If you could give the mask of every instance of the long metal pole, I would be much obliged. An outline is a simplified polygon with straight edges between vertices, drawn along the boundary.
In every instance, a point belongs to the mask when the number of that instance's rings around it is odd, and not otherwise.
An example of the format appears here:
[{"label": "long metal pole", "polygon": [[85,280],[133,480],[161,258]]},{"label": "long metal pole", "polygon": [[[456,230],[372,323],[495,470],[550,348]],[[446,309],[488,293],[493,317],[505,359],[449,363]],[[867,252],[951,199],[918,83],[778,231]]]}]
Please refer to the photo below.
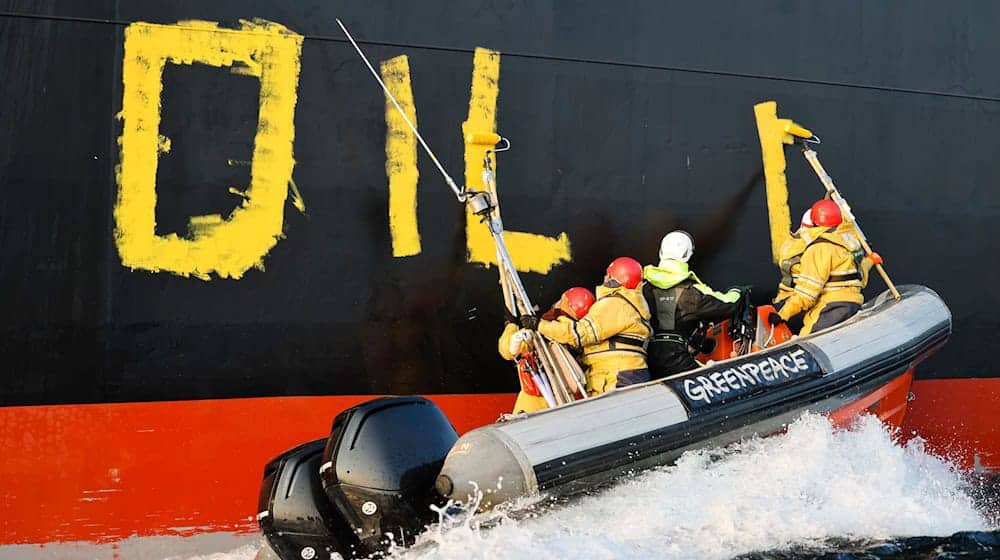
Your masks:
[{"label": "long metal pole", "polygon": [[[806,147],[803,152],[805,157],[834,201],[840,208],[846,219],[854,228],[865,251],[869,255],[873,252],[865,236],[855,218],[848,204],[834,184],[832,179],[823,167],[819,160],[816,152],[810,148]],[[874,264],[877,270],[896,300],[901,300],[901,295],[881,264]]]},{"label": "long metal pole", "polygon": [[[492,200],[492,206],[486,218],[489,222],[490,231],[495,233],[500,284],[505,296],[510,293],[516,308],[514,312],[520,315],[534,315],[534,310],[522,287],[523,298],[512,293],[512,286],[521,282],[506,251],[499,201],[496,188],[495,178],[490,159],[490,150],[484,156],[482,179],[483,186]],[[534,349],[551,387],[553,395],[558,405],[574,401],[573,393],[568,386],[562,362],[554,357],[544,338],[536,332],[531,338]]]},{"label": "long metal pole", "polygon": [[[515,313],[533,316],[534,311],[523,285],[514,267],[503,237],[502,224],[494,202],[492,209],[483,216],[497,249],[498,265],[502,277],[507,279],[506,286],[501,282],[505,301]],[[384,92],[418,140],[460,202],[470,204],[479,197],[473,196],[459,188],[441,164],[416,127],[410,120],[339,17],[336,21],[368,68]],[[572,400],[568,393],[564,380],[558,378],[559,373],[555,369],[555,364],[539,334],[535,333],[532,338],[536,356],[540,362],[548,362],[538,364],[544,371],[541,390],[550,407]],[[478,195],[495,196],[495,193],[471,193]]]},{"label": "long metal pole", "polygon": [[564,382],[560,379],[560,375],[556,365],[549,354],[540,334],[536,331],[531,331],[531,343],[537,357],[538,357],[552,390],[557,406],[568,403],[572,400],[568,395]]},{"label": "long metal pole", "polygon": [[515,295],[526,307],[527,314],[534,316],[534,311],[524,287],[518,275],[512,271],[515,270],[509,253],[502,235],[502,225],[499,219],[491,217],[485,221],[497,247],[500,260],[507,269],[513,273],[508,275],[511,282],[511,287]]},{"label": "long metal pole", "polygon": [[582,370],[575,359],[563,345],[553,341],[547,341],[553,354],[560,360],[564,368],[569,374],[573,382],[583,399],[589,398],[586,391],[584,376]]},{"label": "long metal pole", "polygon": [[[560,379],[561,371],[559,364],[548,351],[543,337],[536,331],[529,331],[532,333],[530,345],[534,350],[540,366],[542,376],[546,379],[557,404],[564,404],[573,401],[571,392],[568,389],[565,382]],[[508,283],[510,283],[510,271],[505,271],[508,276]]]},{"label": "long metal pole", "polygon": [[557,406],[557,402],[554,396],[549,383],[545,375],[537,369],[533,366],[541,366],[537,362],[532,366],[529,360],[527,367],[529,366],[530,374],[543,398],[549,408],[553,408]]},{"label": "long metal pole", "polygon": [[336,21],[367,66],[387,96],[396,108],[403,119],[416,136],[421,145],[443,176],[446,182],[460,202],[464,202],[466,197],[462,189],[459,188],[451,177],[446,171],[437,158],[387,87],[344,24],[338,18]]},{"label": "long metal pole", "polygon": [[[500,280],[500,285],[504,301],[504,305],[511,314],[516,317],[520,314],[516,301],[506,279],[506,272],[502,264],[498,265]],[[500,254],[498,249],[497,251],[497,257],[498,263],[500,263]]]},{"label": "long metal pole", "polygon": [[[521,315],[521,310],[518,308],[517,301],[511,289],[505,264],[501,256],[500,246],[495,243],[499,275],[499,281],[507,309],[515,316]],[[486,189],[494,198],[492,208],[490,212],[490,217],[499,220],[499,201],[496,195],[495,179],[490,162],[490,152],[487,151],[484,161],[484,170],[482,174],[483,185]],[[502,232],[502,223],[499,230]]]},{"label": "long metal pole", "polygon": [[[430,148],[389,90],[344,24],[338,18],[336,21],[385,93],[406,123],[413,132],[426,152],[431,158],[460,202],[465,202],[467,198],[466,193],[457,187],[454,181],[445,170]],[[498,252],[505,265],[512,270],[511,259],[502,237],[502,226],[498,217],[490,216],[486,221],[498,247]],[[510,276],[514,281],[514,292],[531,310],[530,301],[519,278],[515,273]]]}]

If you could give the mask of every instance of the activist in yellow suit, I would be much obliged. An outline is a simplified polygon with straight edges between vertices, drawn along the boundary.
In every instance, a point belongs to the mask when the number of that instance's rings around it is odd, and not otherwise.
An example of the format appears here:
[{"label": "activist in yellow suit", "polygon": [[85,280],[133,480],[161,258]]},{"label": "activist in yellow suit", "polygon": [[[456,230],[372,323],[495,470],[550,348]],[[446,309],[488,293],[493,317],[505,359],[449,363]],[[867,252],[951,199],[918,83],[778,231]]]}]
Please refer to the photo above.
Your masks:
[{"label": "activist in yellow suit", "polygon": [[[518,362],[518,372],[521,389],[517,396],[512,413],[533,412],[545,409],[548,405],[521,359],[523,354],[529,350],[528,343],[530,333],[509,322],[498,340],[498,351],[505,360]],[[561,317],[576,319],[585,317],[595,300],[594,296],[588,289],[581,287],[573,287],[564,292],[557,303],[542,317],[554,319]]]},{"label": "activist in yellow suit", "polygon": [[780,318],[786,321],[799,313],[804,312],[802,336],[846,320],[859,311],[864,300],[861,290],[867,283],[869,270],[874,264],[873,259],[865,257],[859,240],[851,227],[843,223],[839,207],[832,200],[822,200],[814,204],[811,215],[815,226],[802,232],[800,236],[805,244],[796,272],[794,267],[790,267],[793,284],[791,292],[785,299],[778,301]]},{"label": "activist in yellow suit", "polygon": [[586,370],[588,395],[596,395],[618,387],[649,381],[650,376],[646,360],[646,349],[652,330],[650,323],[651,314],[641,291],[642,268],[638,261],[627,257],[622,257],[609,264],[604,284],[596,288],[597,299],[586,317],[578,321],[564,317],[539,322],[538,331],[553,340],[582,350],[581,363]]},{"label": "activist in yellow suit", "polygon": [[807,209],[802,217],[800,227],[783,242],[778,253],[778,265],[781,272],[781,277],[773,303],[780,309],[781,304],[794,293],[794,282],[799,273],[801,257],[808,244],[807,231],[814,226],[811,216],[811,209]]}]

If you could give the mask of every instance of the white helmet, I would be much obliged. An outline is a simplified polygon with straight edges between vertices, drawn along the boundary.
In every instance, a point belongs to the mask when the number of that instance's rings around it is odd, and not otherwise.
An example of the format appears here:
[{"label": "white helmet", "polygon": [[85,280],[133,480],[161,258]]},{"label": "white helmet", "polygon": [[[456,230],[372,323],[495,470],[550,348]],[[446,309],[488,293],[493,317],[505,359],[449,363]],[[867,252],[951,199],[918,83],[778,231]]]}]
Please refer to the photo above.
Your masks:
[{"label": "white helmet", "polygon": [[814,226],[811,214],[811,208],[806,210],[802,217],[800,224],[800,228],[810,228]]},{"label": "white helmet", "polygon": [[693,238],[687,232],[680,230],[676,230],[665,235],[660,243],[659,256],[660,260],[676,260],[682,262],[687,262],[693,254]]}]

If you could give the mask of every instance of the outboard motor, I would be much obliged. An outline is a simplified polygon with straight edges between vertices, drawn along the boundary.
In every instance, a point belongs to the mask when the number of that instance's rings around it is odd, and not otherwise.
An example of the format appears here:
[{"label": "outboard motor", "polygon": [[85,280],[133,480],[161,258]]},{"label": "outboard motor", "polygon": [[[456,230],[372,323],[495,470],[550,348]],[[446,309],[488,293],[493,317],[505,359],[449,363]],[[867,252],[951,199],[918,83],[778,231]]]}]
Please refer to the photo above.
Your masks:
[{"label": "outboard motor", "polygon": [[318,474],[327,440],[321,439],[304,444],[285,452],[266,465],[258,503],[258,523],[267,541],[257,556],[257,560],[272,560],[292,558],[330,558],[332,554],[346,547],[353,537],[349,532],[332,526],[331,521],[336,515],[321,486]]},{"label": "outboard motor", "polygon": [[260,525],[271,549],[278,557],[287,560],[311,557],[324,558],[334,551],[347,558],[371,555],[385,550],[390,544],[407,545],[429,524],[438,519],[429,506],[445,502],[434,490],[435,480],[448,453],[459,437],[441,410],[429,400],[419,397],[390,397],[372,400],[344,411],[335,418],[328,439],[300,446],[272,461],[267,467],[261,494]]},{"label": "outboard motor", "polygon": [[434,490],[435,481],[446,456],[458,439],[457,434],[442,411],[430,401],[419,397],[377,399],[352,408],[336,418],[323,455],[323,462],[319,471],[324,491],[342,519],[359,538],[360,546],[354,553],[364,556],[383,549],[391,542],[408,545],[424,527],[438,518],[429,506],[442,502]]}]

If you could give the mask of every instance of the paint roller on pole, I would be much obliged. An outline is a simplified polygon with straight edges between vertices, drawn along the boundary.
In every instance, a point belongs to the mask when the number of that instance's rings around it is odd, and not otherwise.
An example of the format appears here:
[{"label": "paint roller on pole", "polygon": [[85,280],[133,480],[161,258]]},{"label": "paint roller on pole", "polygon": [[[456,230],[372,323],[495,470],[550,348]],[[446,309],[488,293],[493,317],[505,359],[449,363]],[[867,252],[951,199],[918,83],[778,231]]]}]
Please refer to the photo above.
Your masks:
[{"label": "paint roller on pole", "polygon": [[[534,317],[534,309],[513,264],[504,240],[502,224],[497,209],[495,192],[473,191],[458,187],[399,104],[341,20],[335,20],[399,114],[415,135],[423,149],[431,159],[458,200],[463,203],[487,225],[496,246],[498,265],[505,302],[513,314],[525,317]],[[533,332],[532,340],[533,352],[542,368],[546,370],[536,382],[542,390],[543,396],[550,408],[571,401],[573,397],[558,372],[556,361],[537,332]],[[509,148],[509,141],[492,132],[468,134],[465,142],[478,145],[495,145],[504,142],[507,146],[496,151],[501,151]],[[484,170],[484,178],[488,170],[492,175],[492,169]]]},{"label": "paint roller on pole", "polygon": [[[582,370],[569,352],[564,346],[547,339],[536,331],[532,331],[530,345],[542,365],[545,380],[550,388],[554,399],[559,405],[574,401],[574,393],[586,400],[585,378]],[[475,145],[500,146],[485,152],[483,162],[482,185],[494,202],[489,215],[483,217],[484,221],[489,220],[494,222],[495,226],[490,226],[502,234],[503,230],[492,160],[494,154],[510,149],[510,141],[494,132],[485,133],[469,133],[464,137],[467,144]],[[501,255],[501,243],[497,243],[497,259],[500,284],[507,308],[516,316],[534,315],[534,309],[527,300],[516,297],[511,287],[514,282],[512,275],[516,276],[516,270]]]},{"label": "paint roller on pole", "polygon": [[[493,153],[508,150],[511,143],[493,131],[486,133],[470,133],[465,136],[465,142],[470,145],[495,146],[503,142],[504,146],[486,150],[483,158],[482,186],[491,203],[489,207],[481,211],[472,210],[483,219],[494,236],[500,285],[507,309],[516,317],[534,317],[535,311],[526,295],[522,297],[518,294],[516,286],[521,283],[509,255],[505,254],[506,246],[503,236],[503,230],[492,160]],[[536,362],[540,367],[532,372],[537,386],[541,380],[540,390],[551,407],[565,404],[572,401],[571,392],[560,377],[558,364],[547,350],[539,334],[532,330],[528,343],[529,348],[533,351]]]},{"label": "paint roller on pole", "polygon": [[[795,123],[789,119],[780,119],[785,134],[782,140],[787,144],[791,144],[795,138],[801,139],[804,156],[816,174],[831,198],[839,207],[845,220],[853,227],[865,252],[870,258],[873,252],[850,207],[835,185],[832,179],[823,167],[818,158],[816,151],[811,148],[810,144],[819,144],[821,140],[809,130]],[[874,266],[880,275],[895,299],[899,301],[902,297],[880,262],[876,262]]]},{"label": "paint roller on pole", "polygon": [[[535,317],[535,311],[513,264],[504,239],[502,221],[500,217],[494,177],[490,156],[492,152],[508,150],[511,143],[495,133],[476,133],[467,135],[466,141],[471,144],[497,144],[504,143],[504,147],[486,151],[484,158],[483,185],[484,191],[473,192],[466,196],[466,203],[472,212],[481,217],[493,237],[497,253],[497,261],[501,285],[506,301],[510,300],[509,311],[523,319]],[[543,385],[550,389],[553,401],[548,402],[548,395],[544,395],[551,408],[574,401],[573,393],[567,385],[558,362],[552,354],[539,333],[532,329],[529,345],[540,366]]]}]

